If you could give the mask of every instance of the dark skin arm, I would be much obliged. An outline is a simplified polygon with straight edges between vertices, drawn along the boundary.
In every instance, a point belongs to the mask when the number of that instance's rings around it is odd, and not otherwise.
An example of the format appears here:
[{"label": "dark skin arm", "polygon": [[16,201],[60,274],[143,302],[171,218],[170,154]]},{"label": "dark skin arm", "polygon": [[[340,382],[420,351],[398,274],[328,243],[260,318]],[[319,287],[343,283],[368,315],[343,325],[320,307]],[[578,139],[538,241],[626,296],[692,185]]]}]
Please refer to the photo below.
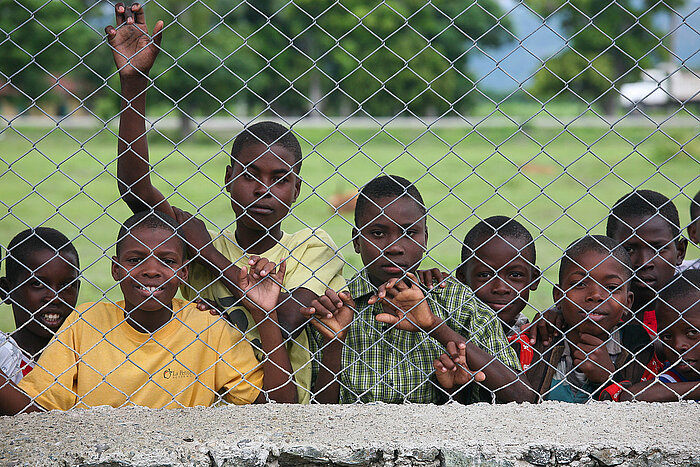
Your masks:
[{"label": "dark skin arm", "polygon": [[620,394],[620,401],[628,401],[663,402],[675,402],[683,400],[700,400],[700,381],[690,382],[668,383],[664,383],[656,381],[639,382]]},{"label": "dark skin arm", "polygon": [[315,400],[320,403],[335,404],[339,403],[339,376],[341,372],[341,358],[345,338],[354,316],[355,310],[355,304],[348,292],[337,293],[329,288],[324,295],[313,301],[311,307],[302,307],[300,311],[303,316],[311,319],[312,324],[324,338],[325,344],[319,372],[314,387]]},{"label": "dark skin arm", "polygon": [[[172,207],[172,211],[186,238],[189,254],[221,280],[228,290],[239,300],[242,296],[242,291],[237,282],[240,276],[240,269],[214,247],[211,237],[203,221],[176,207]],[[280,292],[276,312],[279,319],[279,323],[288,334],[296,337],[301,331],[307,320],[298,312],[301,306],[308,307],[317,298],[316,294],[305,288],[300,287],[292,291],[291,295],[287,293]],[[260,261],[259,266],[253,274],[253,280],[261,280],[268,275],[274,264],[263,258],[252,256],[249,262],[249,266]]]},{"label": "dark skin arm", "polygon": [[0,415],[15,415],[20,413],[41,412],[45,411],[42,407],[32,401],[30,397],[23,391],[0,370]]},{"label": "dark skin arm", "polygon": [[524,373],[519,375],[496,358],[484,351],[448,326],[443,320],[433,314],[421,290],[417,285],[415,276],[409,273],[407,277],[411,282],[411,287],[402,279],[393,279],[379,287],[377,294],[369,299],[368,303],[372,304],[381,301],[386,312],[376,316],[377,321],[396,326],[396,328],[411,332],[424,331],[446,347],[451,342],[458,346],[464,342],[468,368],[481,370],[486,376],[484,385],[495,392],[497,398],[503,402],[535,402],[537,396],[530,386]]},{"label": "dark skin arm", "polygon": [[[292,369],[287,350],[277,320],[276,307],[279,293],[284,277],[286,267],[284,261],[276,270],[273,263],[257,261],[249,270],[245,267],[240,270],[239,282],[244,293],[243,299],[257,325],[260,335],[262,349],[266,356],[263,365],[264,377],[263,388],[255,403],[265,403],[269,399],[281,403],[297,403],[297,392],[292,376]],[[252,277],[260,272],[263,267],[268,267],[271,263],[272,267],[264,280],[256,280]]]},{"label": "dark skin arm", "polygon": [[117,174],[119,191],[124,201],[134,213],[149,208],[154,208],[174,218],[174,213],[162,193],[152,185],[149,173],[150,169],[145,120],[146,102],[146,91],[148,84],[148,74],[159,52],[162,37],[163,21],[157,22],[150,36],[143,9],[138,3],[127,7],[122,3],[116,3],[115,10],[117,28],[109,25],[106,29],[107,36],[120,77],[122,99],[119,129]]}]

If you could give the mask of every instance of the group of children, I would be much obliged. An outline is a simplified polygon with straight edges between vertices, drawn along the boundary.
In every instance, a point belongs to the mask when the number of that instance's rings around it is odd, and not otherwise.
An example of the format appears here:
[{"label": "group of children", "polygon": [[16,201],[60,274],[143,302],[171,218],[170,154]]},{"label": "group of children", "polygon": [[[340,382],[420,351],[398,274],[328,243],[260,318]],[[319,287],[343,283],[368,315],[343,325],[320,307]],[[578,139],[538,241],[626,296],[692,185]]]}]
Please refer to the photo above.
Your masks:
[{"label": "group of children", "polygon": [[[427,247],[426,209],[417,187],[399,176],[380,176],[363,187],[357,197],[353,244],[365,267],[346,283],[342,275],[344,261],[330,237],[318,228],[287,234],[280,227],[300,192],[302,149],[290,129],[268,121],[250,126],[235,138],[224,181],[236,217],[235,231],[209,232],[202,221],[175,207],[150,182],[145,120],[148,73],[157,55],[163,24],[159,21],[149,37],[142,7],[116,4],[117,27],[106,28],[121,80],[123,97],[118,142],[118,186],[122,198],[134,213],[120,229],[110,272],[122,291],[123,302],[77,304],[80,274],[79,255],[67,237],[50,228],[23,231],[8,246],[0,292],[13,309],[18,331],[0,338],[0,413],[103,405],[165,407],[211,405],[223,399],[238,404],[269,401],[339,403],[366,402],[522,401],[653,400],[700,399],[700,272],[692,267],[678,275],[688,242],[680,234],[678,213],[671,200],[658,193],[640,189],[618,200],[608,219],[606,236],[588,236],[571,243],[562,256],[558,282],[553,288],[554,306],[529,323],[522,312],[540,280],[533,237],[518,221],[497,215],[479,222],[466,236],[456,278],[419,269]],[[696,242],[700,219],[700,192],[691,206],[690,238]]]}]

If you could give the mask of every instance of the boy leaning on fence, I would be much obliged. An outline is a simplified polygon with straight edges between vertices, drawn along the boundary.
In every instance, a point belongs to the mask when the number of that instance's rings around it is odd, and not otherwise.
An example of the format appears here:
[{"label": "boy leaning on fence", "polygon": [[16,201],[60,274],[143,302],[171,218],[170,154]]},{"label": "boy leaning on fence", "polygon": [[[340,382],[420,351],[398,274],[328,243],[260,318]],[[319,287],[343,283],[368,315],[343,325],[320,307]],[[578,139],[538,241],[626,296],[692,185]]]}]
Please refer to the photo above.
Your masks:
[{"label": "boy leaning on fence", "polygon": [[350,295],[323,297],[302,312],[315,318],[313,322],[325,342],[320,342],[321,351],[325,352],[334,331],[342,328],[346,334],[344,345],[331,349],[338,360],[331,369],[339,369],[339,374],[329,380],[325,391],[333,396],[323,399],[342,402],[437,403],[445,393],[456,394],[462,387],[440,389],[432,378],[434,361],[449,348],[451,356],[460,361],[460,347],[464,358],[461,362],[466,372],[471,368],[478,371],[473,377],[494,392],[499,401],[534,401],[534,393],[527,384],[518,378],[519,364],[513,349],[509,346],[499,322],[493,311],[478,301],[470,290],[458,281],[448,278],[445,287],[436,287],[426,291],[418,282],[415,275],[427,246],[426,212],[420,193],[409,181],[397,176],[383,176],[370,181],[359,193],[355,213],[355,226],[353,233],[355,251],[360,254],[365,268],[348,282]]},{"label": "boy leaning on fence", "polygon": [[624,319],[630,312],[634,297],[630,290],[631,262],[628,253],[611,238],[599,235],[584,237],[572,243],[566,250],[561,260],[558,283],[552,288],[555,304],[561,312],[564,322],[561,339],[546,348],[540,341],[536,346],[536,362],[527,372],[528,378],[544,399],[579,403],[612,397],[616,401],[624,383],[629,385],[654,376],[646,367],[653,355],[653,347],[649,346],[636,352],[629,351],[636,336],[633,328],[624,325]]},{"label": "boy leaning on fence", "polygon": [[[259,349],[260,335],[249,310],[240,305],[242,294],[238,280],[240,268],[259,259],[279,263],[286,259],[287,271],[277,309],[280,325],[292,338],[287,343],[300,402],[309,402],[311,387],[311,369],[308,336],[304,328],[306,320],[299,312],[300,306],[307,306],[328,288],[341,291],[345,284],[342,274],[343,260],[330,237],[320,229],[304,229],[291,235],[281,230],[281,222],[289,213],[300,192],[302,151],[299,142],[290,130],[276,123],[264,122],[250,126],[235,138],[231,154],[231,163],[226,169],[225,184],[236,219],[235,232],[208,232],[202,222],[171,206],[150,181],[145,121],[148,74],[157,56],[162,36],[163,24],[160,20],[154,27],[153,36],[149,37],[143,9],[137,4],[127,7],[120,3],[115,6],[117,26],[106,29],[122,85],[122,103],[118,147],[118,168],[119,188],[124,200],[134,212],[148,208],[156,209],[176,218],[182,223],[191,255],[195,258],[186,284],[181,289],[186,299],[201,297],[228,314],[229,318]],[[266,356],[256,348],[256,356],[262,360]]]},{"label": "boy leaning on fence", "polygon": [[252,274],[264,265],[253,264],[250,271],[242,268],[239,282],[264,337],[262,345],[270,357],[262,364],[258,363],[249,344],[240,333],[220,319],[198,310],[196,305],[174,298],[181,281],[188,277],[184,245],[175,220],[157,212],[142,212],[129,218],[119,232],[111,270],[125,299],[119,303],[105,302],[83,304],[72,313],[42,355],[36,366],[17,386],[10,382],[0,385],[0,414],[79,407],[139,405],[154,408],[171,408],[210,405],[222,398],[236,404],[266,402],[268,398],[280,402],[296,402],[296,389],[288,377],[291,367],[274,312],[284,271],[284,264],[272,269],[263,281],[255,281]]}]

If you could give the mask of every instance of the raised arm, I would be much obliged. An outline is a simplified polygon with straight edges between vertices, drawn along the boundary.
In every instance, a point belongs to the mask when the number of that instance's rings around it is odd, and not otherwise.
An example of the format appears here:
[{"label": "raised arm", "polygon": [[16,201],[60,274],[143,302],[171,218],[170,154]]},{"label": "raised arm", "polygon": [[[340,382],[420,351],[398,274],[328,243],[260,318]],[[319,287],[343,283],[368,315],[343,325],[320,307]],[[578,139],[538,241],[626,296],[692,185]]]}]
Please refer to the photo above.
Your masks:
[{"label": "raised arm", "polygon": [[146,131],[145,115],[146,109],[146,92],[148,85],[148,74],[159,52],[162,35],[163,22],[158,20],[150,36],[146,23],[145,14],[140,4],[134,4],[128,7],[118,2],[115,6],[116,28],[109,25],[106,29],[107,36],[119,74],[121,86],[121,107],[118,142],[118,158],[117,167],[118,187],[121,197],[133,212],[154,208],[170,216],[175,217],[171,208],[162,193],[152,185],[149,172],[150,168]]},{"label": "raised arm", "polygon": [[[292,374],[292,369],[287,349],[278,322],[276,309],[286,268],[284,261],[275,270],[274,265],[261,258],[256,264],[251,265],[250,270],[245,267],[240,269],[240,276],[238,281],[244,293],[243,302],[257,324],[260,335],[262,349],[266,357],[263,361],[264,380],[263,389],[255,403],[267,402],[267,398],[282,403],[297,403],[297,393]],[[259,277],[262,267],[267,271],[260,280],[252,277]]]}]

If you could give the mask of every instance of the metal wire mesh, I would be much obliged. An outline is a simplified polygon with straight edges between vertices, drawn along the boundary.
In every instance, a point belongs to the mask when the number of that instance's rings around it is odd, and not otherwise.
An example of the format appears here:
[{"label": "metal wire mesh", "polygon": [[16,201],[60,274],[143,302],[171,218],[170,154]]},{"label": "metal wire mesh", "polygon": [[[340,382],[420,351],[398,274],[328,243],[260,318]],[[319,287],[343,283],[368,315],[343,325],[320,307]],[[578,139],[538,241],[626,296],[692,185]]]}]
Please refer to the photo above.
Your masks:
[{"label": "metal wire mesh", "polygon": [[[25,390],[44,408],[136,404],[167,407],[294,399],[299,402],[408,402],[425,403],[559,399],[582,402],[603,398],[697,398],[699,371],[697,280],[692,274],[673,280],[683,257],[697,258],[698,134],[700,6],[696,0],[642,1],[383,1],[146,2],[149,33],[160,18],[164,21],[160,48],[148,34],[131,52],[101,31],[114,23],[118,34],[136,28],[109,3],[76,1],[0,0],[0,103],[2,107],[0,197],[5,276],[1,284],[8,331],[0,347],[0,367],[6,375]],[[236,149],[235,136],[265,120],[289,127],[300,149],[269,125]],[[171,213],[179,227],[152,215],[116,236],[130,211]],[[539,331],[557,334],[547,346],[541,332],[535,345],[523,331],[535,318],[552,325]],[[584,251],[565,250],[576,238],[604,233],[629,253],[595,236]],[[68,237],[43,232],[10,244],[17,231],[52,226]],[[159,49],[153,68],[139,69],[135,58]],[[127,91],[124,79],[133,64],[143,85]],[[390,300],[373,302],[379,286],[392,278],[401,279],[386,290]],[[371,196],[356,195],[368,182],[386,174]],[[331,310],[333,317],[309,320],[310,308]],[[636,201],[614,214],[629,192]],[[669,199],[659,201],[644,190],[663,192]]]}]

